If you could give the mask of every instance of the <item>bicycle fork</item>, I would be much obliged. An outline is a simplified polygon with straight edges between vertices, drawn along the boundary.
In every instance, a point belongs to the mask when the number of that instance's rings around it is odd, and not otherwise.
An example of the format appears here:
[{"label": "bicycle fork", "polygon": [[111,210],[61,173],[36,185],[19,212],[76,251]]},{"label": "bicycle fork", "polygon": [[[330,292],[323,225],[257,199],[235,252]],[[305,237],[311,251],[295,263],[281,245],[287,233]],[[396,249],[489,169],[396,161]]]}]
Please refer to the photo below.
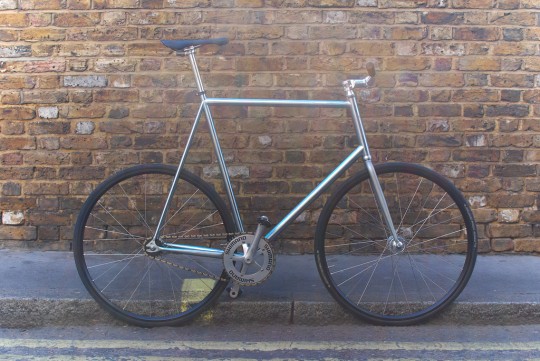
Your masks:
[{"label": "bicycle fork", "polygon": [[[356,83],[349,81],[345,81],[343,85],[346,92],[352,114],[353,121],[358,141],[363,148],[363,161],[369,176],[369,181],[379,209],[382,214],[383,221],[390,232],[390,236],[387,240],[387,246],[392,252],[397,253],[401,252],[405,246],[403,240],[398,236],[396,228],[394,226],[390,212],[380,183],[374,166],[372,162],[372,158],[370,153],[366,135],[361,118],[356,96],[353,90]],[[370,79],[370,77],[359,83],[366,86]]]}]

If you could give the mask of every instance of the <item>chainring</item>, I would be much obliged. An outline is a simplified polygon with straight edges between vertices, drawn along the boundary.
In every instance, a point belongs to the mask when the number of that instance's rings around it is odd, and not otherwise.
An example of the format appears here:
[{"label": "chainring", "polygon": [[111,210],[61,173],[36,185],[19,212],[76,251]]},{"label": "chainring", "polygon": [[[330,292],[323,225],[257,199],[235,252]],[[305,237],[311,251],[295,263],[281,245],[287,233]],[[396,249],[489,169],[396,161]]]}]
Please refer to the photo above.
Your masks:
[{"label": "chainring", "polygon": [[224,252],[223,261],[226,272],[233,281],[243,286],[255,286],[266,281],[275,268],[275,257],[270,244],[263,239],[260,240],[258,248],[253,257],[252,263],[248,264],[244,262],[243,257],[253,242],[255,235],[245,234],[237,237],[230,241],[227,245]]}]

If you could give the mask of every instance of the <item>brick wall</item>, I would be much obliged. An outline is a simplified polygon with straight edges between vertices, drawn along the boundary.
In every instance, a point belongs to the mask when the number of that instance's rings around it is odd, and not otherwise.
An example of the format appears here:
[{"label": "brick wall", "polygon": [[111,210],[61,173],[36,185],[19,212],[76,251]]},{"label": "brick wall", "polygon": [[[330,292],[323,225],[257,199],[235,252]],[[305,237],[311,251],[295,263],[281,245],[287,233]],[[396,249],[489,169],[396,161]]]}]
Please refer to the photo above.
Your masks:
[{"label": "brick wall", "polygon": [[[211,96],[314,98],[342,99],[341,81],[348,76],[363,74],[366,61],[374,62],[378,71],[376,88],[362,91],[362,107],[375,161],[396,160],[420,162],[447,175],[463,190],[474,209],[479,226],[482,251],[540,252],[540,105],[540,47],[540,2],[536,0],[0,0],[0,213],[0,247],[40,247],[46,249],[67,249],[76,212],[92,187],[114,171],[137,163],[156,162],[177,163],[197,101],[186,58],[175,56],[159,43],[159,39],[227,36],[232,40],[225,48],[206,47],[198,59]],[[354,132],[343,111],[311,109],[222,108],[217,111],[219,131],[247,223],[252,223],[256,215],[265,213],[276,219],[348,152]],[[314,225],[321,201],[300,217],[279,242],[281,250],[295,252],[311,251]],[[189,168],[213,182],[216,177],[215,159],[209,149],[207,134],[201,134],[197,148],[191,153]]]}]

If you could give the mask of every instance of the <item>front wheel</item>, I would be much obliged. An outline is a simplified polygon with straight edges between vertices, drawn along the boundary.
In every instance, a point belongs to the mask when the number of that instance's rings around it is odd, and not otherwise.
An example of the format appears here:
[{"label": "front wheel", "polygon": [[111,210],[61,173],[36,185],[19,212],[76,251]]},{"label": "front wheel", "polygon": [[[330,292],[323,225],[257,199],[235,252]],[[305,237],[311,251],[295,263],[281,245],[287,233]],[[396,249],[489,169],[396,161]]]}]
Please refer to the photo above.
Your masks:
[{"label": "front wheel", "polygon": [[422,166],[404,163],[391,163],[375,166],[399,240],[395,241],[384,221],[374,196],[367,171],[360,172],[342,184],[326,203],[318,220],[315,244],[316,261],[322,280],[333,297],[350,312],[372,323],[387,325],[408,325],[423,321],[434,315],[453,301],[461,292],[469,280],[475,264],[477,248],[477,233],[472,213],[465,199],[452,183],[437,173]]},{"label": "front wheel", "polygon": [[[222,259],[174,253],[147,253],[145,245],[152,239],[176,171],[173,167],[157,164],[137,166],[118,172],[98,186],[83,205],[75,227],[73,245],[77,270],[84,285],[95,300],[110,313],[123,320],[139,326],[169,326],[190,320],[203,311],[221,294],[229,280],[224,271]],[[191,173],[183,170],[161,233],[161,240],[165,242],[204,247],[223,248],[235,227],[225,204],[212,187]]]}]

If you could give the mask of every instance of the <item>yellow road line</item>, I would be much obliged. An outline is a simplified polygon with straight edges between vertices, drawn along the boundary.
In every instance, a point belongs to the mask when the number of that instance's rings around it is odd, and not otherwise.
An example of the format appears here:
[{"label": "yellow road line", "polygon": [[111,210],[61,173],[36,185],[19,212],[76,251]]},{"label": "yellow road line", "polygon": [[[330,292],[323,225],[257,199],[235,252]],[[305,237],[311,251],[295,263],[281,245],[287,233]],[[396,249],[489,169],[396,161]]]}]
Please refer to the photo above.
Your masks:
[{"label": "yellow road line", "polygon": [[351,350],[356,351],[369,350],[390,351],[394,350],[409,351],[534,351],[540,351],[540,342],[411,342],[402,342],[386,341],[382,342],[326,341],[315,342],[299,341],[271,341],[249,342],[209,341],[160,341],[142,340],[138,341],[132,340],[71,340],[39,339],[0,339],[0,349],[20,347],[31,349],[39,348],[54,349],[65,349],[69,348],[82,349],[113,349],[166,350],[170,349],[185,350],[197,350],[208,351],[212,350],[237,351],[252,351],[269,352],[283,350],[292,350],[296,349],[314,351],[332,350],[337,351]]},{"label": "yellow road line", "polygon": [[[36,356],[31,355],[2,354],[2,361],[77,361],[111,361],[111,356],[83,356],[61,355]],[[161,356],[139,356],[132,355],[128,356],[124,356],[123,358],[135,361],[222,361],[226,360],[245,361],[257,361],[260,359],[246,358],[239,358],[235,357],[229,359],[221,357],[220,358],[196,357]],[[368,358],[367,361],[395,361],[397,358]],[[411,358],[400,358],[401,361],[422,361],[426,358]],[[340,361],[343,359],[329,358],[324,357],[324,361]],[[283,358],[273,358],[271,359],[264,359],[268,361],[283,361]],[[492,359],[468,359],[472,361],[488,361]],[[534,359],[525,359],[522,361],[539,361],[540,359],[536,358]],[[305,361],[309,361],[312,359],[302,359]],[[315,360],[320,360],[320,358],[316,358]]]}]

